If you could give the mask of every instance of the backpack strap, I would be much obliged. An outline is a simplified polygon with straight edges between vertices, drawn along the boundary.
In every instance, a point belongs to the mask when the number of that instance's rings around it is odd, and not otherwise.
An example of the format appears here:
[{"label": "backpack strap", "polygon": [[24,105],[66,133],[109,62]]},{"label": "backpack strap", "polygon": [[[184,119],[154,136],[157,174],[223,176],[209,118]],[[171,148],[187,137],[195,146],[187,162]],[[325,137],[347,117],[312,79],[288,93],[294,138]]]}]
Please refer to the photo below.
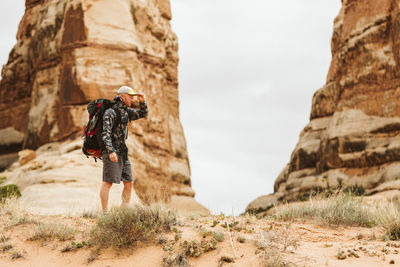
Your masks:
[{"label": "backpack strap", "polygon": [[116,120],[114,124],[114,125],[121,124],[122,118],[121,120],[121,115],[120,111],[117,107],[113,106],[114,107],[111,107],[115,112],[117,116]]}]

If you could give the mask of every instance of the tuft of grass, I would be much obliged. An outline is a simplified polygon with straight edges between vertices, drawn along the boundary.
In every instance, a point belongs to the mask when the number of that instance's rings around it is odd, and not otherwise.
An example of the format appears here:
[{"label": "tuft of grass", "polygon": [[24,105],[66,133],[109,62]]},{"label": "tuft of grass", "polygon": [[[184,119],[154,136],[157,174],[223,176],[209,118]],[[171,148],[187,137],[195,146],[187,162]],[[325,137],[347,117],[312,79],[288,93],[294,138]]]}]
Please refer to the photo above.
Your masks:
[{"label": "tuft of grass", "polygon": [[262,260],[262,266],[267,267],[271,267],[290,266],[284,262],[282,257],[282,253],[279,252],[273,249],[267,249]]},{"label": "tuft of grass", "polygon": [[1,249],[3,253],[6,252],[12,248],[14,247],[10,244],[4,244],[6,245],[2,245],[1,248]]},{"label": "tuft of grass", "polygon": [[1,234],[0,237],[0,243],[4,243],[10,240],[10,237],[8,236],[3,235],[5,234]]},{"label": "tuft of grass", "polygon": [[103,247],[108,247],[110,246],[118,248],[128,246],[132,244],[136,241],[143,241],[151,239],[158,233],[171,230],[171,226],[176,223],[176,215],[171,211],[163,209],[160,205],[154,205],[152,206],[120,207],[111,209],[110,213],[97,219],[95,227],[91,230],[91,243]]},{"label": "tuft of grass", "polygon": [[292,221],[296,219],[303,219],[318,220],[323,223],[336,225],[359,226],[372,227],[376,225],[376,220],[373,212],[370,207],[363,204],[362,199],[354,198],[351,194],[341,193],[341,194],[322,199],[314,199],[310,198],[308,202],[294,203],[288,204],[275,208],[275,212],[271,217],[275,219],[287,221]]},{"label": "tuft of grass", "polygon": [[0,201],[0,215],[15,215],[21,213],[26,213],[26,208],[22,205],[23,203],[19,201],[16,197],[9,197],[11,198],[2,199],[4,200]]},{"label": "tuft of grass", "polygon": [[21,193],[19,188],[17,185],[13,184],[7,184],[9,185],[1,186],[0,187],[0,202],[1,202],[8,198],[14,197],[18,198],[21,197]]},{"label": "tuft of grass", "polygon": [[183,253],[179,253],[175,255],[170,255],[163,258],[163,267],[186,267],[189,265],[188,262],[186,255]]},{"label": "tuft of grass", "polygon": [[91,244],[85,241],[80,242],[76,242],[72,241],[71,244],[69,244],[62,249],[61,252],[66,253],[64,252],[68,252],[82,248],[85,246],[90,246]]},{"label": "tuft of grass", "polygon": [[215,241],[209,241],[203,240],[200,242],[194,240],[190,241],[185,240],[181,245],[182,249],[183,247],[183,252],[186,257],[199,257],[202,253],[206,253],[208,252],[216,249],[217,242]]},{"label": "tuft of grass", "polygon": [[213,234],[212,232],[213,236],[216,241],[220,242],[224,241],[224,233],[222,232],[213,232]]},{"label": "tuft of grass", "polygon": [[202,238],[207,238],[205,237],[210,236],[214,234],[210,231],[204,228],[200,228],[200,236],[201,234]]},{"label": "tuft of grass", "polygon": [[8,228],[15,226],[26,224],[38,224],[38,221],[33,219],[26,213],[18,213],[14,215],[13,215],[9,221],[6,225],[7,229]]},{"label": "tuft of grass", "polygon": [[99,213],[95,211],[84,211],[81,216],[81,217],[89,219],[95,219],[99,217]]},{"label": "tuft of grass", "polygon": [[380,205],[380,207],[376,209],[378,214],[376,221],[377,221],[377,224],[382,226],[386,231],[387,238],[391,240],[400,240],[400,202],[398,201],[393,201],[391,202],[383,204],[385,205]]},{"label": "tuft of grass", "polygon": [[[7,184],[9,185],[1,186],[0,187],[0,202],[2,202],[9,198],[14,198],[12,197],[18,198],[22,195],[18,186],[14,184]],[[0,185],[4,183],[7,179],[6,177],[0,177]]]},{"label": "tuft of grass", "polygon": [[28,240],[32,241],[41,240],[45,241],[50,240],[58,239],[61,241],[71,240],[74,236],[76,232],[76,230],[62,224],[51,224],[39,223],[35,232],[33,236],[31,236]]},{"label": "tuft of grass", "polygon": [[94,250],[90,253],[90,254],[87,260],[87,262],[88,264],[92,262],[97,259],[100,255],[100,249],[98,248]]},{"label": "tuft of grass", "polygon": [[15,250],[15,251],[12,252],[11,257],[13,259],[24,258],[24,257],[20,252]]}]

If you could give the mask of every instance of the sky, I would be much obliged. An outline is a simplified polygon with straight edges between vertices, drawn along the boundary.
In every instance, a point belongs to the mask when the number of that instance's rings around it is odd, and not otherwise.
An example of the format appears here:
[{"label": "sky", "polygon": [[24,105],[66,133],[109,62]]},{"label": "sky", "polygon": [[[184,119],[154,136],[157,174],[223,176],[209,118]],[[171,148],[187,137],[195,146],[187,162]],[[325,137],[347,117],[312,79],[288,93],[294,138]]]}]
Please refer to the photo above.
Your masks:
[{"label": "sky", "polygon": [[[170,0],[172,13],[172,29],[178,35],[179,49],[179,86],[180,116],[186,138],[191,170],[192,186],[196,193],[196,199],[214,213],[238,214],[243,212],[248,204],[259,196],[272,193],[275,179],[289,161],[290,156],[298,141],[300,132],[309,121],[312,97],[315,91],[324,85],[331,58],[330,47],[334,18],[338,15],[342,0],[287,0],[283,1],[263,0]],[[2,0],[0,12],[0,65],[6,64],[9,52],[15,44],[18,24],[23,15],[25,0]]]},{"label": "sky", "polygon": [[315,91],[325,84],[331,58],[330,46],[334,18],[338,15],[341,5],[341,0],[287,0],[283,1],[261,0],[240,1],[236,0],[171,0],[173,30],[178,36],[180,62],[179,75],[180,114],[187,142],[192,175],[192,186],[196,192],[196,199],[214,213],[224,212],[237,214],[243,212],[248,204],[256,198],[273,192],[273,184],[278,175],[290,160],[290,156],[298,141],[300,132],[309,121],[312,97]]}]

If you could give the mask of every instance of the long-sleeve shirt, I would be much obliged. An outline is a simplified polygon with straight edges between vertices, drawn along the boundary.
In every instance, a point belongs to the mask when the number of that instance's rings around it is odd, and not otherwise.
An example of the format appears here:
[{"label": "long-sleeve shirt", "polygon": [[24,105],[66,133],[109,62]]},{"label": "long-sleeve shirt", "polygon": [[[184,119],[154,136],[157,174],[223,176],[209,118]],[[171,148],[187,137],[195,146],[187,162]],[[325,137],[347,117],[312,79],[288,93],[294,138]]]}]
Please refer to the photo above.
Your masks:
[{"label": "long-sleeve shirt", "polygon": [[[141,102],[139,105],[140,109],[136,109],[128,108],[118,96],[115,99],[116,103],[113,107],[106,110],[103,116],[103,127],[102,138],[105,149],[108,153],[116,152],[118,154],[123,154],[127,153],[127,148],[125,142],[127,135],[127,123],[130,121],[135,120],[146,117],[148,114],[148,110],[146,102]],[[120,117],[121,121],[118,125],[114,125],[118,117],[115,108],[120,112]]]}]

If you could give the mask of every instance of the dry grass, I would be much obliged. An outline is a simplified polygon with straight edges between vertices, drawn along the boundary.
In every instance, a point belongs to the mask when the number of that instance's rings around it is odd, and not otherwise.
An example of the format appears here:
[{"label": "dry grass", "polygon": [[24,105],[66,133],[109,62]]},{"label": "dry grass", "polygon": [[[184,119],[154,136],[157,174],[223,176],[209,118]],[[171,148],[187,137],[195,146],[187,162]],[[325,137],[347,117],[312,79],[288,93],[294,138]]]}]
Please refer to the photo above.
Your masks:
[{"label": "dry grass", "polygon": [[364,204],[361,198],[356,198],[351,195],[352,194],[342,193],[341,194],[327,198],[311,198],[305,202],[297,202],[276,207],[271,218],[285,221],[302,220],[316,220],[323,224],[353,226],[360,226],[371,227],[377,225],[374,211],[368,206]]},{"label": "dry grass", "polygon": [[145,241],[151,239],[158,233],[171,230],[171,226],[176,223],[176,218],[175,214],[159,205],[154,205],[150,206],[142,206],[113,208],[110,213],[97,219],[96,225],[91,232],[91,242],[95,245],[103,247],[123,247],[131,245],[134,241]]},{"label": "dry grass", "polygon": [[76,230],[62,224],[52,223],[53,224],[45,223],[39,223],[35,232],[29,239],[31,241],[42,240],[44,241],[57,239],[61,241],[64,241],[73,239],[76,232]]},{"label": "dry grass", "polygon": [[15,216],[21,214],[27,214],[27,210],[24,203],[16,198],[18,197],[9,197],[11,198],[6,198],[6,199],[0,202],[0,216],[8,215],[12,215]]},{"label": "dry grass", "polygon": [[305,202],[297,202],[275,207],[270,218],[285,221],[304,220],[311,220],[316,221],[322,224],[334,225],[355,226],[369,227],[378,226],[383,227],[386,231],[385,239],[400,240],[400,201],[386,201],[378,203],[367,204],[362,197],[356,197],[348,193],[341,193],[327,198],[311,198]]},{"label": "dry grass", "polygon": [[377,207],[376,212],[375,220],[377,224],[383,227],[386,231],[387,238],[393,240],[400,240],[400,201],[393,201],[391,202],[387,202],[382,204]]}]

